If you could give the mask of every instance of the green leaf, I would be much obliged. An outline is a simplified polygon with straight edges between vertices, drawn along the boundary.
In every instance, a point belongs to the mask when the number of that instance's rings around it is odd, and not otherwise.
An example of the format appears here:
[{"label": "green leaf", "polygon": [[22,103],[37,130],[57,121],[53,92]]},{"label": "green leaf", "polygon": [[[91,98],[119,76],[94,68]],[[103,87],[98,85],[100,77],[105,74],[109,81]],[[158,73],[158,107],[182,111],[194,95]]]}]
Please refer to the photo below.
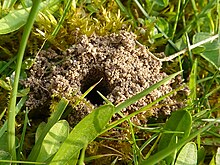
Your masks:
[{"label": "green leaf", "polygon": [[44,139],[41,147],[40,152],[36,160],[37,161],[42,161],[42,162],[47,160],[48,159],[57,152],[59,148],[64,141],[67,137],[69,133],[69,125],[67,121],[65,120],[60,120],[62,121],[58,121],[50,130],[47,134]]},{"label": "green leaf", "polygon": [[[186,40],[185,36],[183,36],[180,38],[175,42],[176,48],[178,48],[178,50],[182,50],[186,48],[187,46]],[[165,53],[166,55],[170,55],[176,53],[176,50],[169,44],[167,44],[165,49]]]},{"label": "green leaf", "polygon": [[[152,22],[156,22],[157,25],[160,29],[161,30],[165,33],[164,34],[168,35],[169,31],[169,24],[164,18],[160,17],[155,20],[152,18]],[[150,32],[150,37],[149,41],[152,43],[156,42],[158,38],[159,39],[163,37],[163,34],[159,31],[157,27],[154,27]]]},{"label": "green leaf", "polygon": [[196,93],[197,95],[196,87],[197,89],[197,68],[198,62],[197,58],[196,58],[193,64],[192,69],[190,74],[189,87],[190,91],[190,95],[188,97],[188,102],[189,104],[194,102],[196,100],[197,96]]},{"label": "green leaf", "polygon": [[[23,106],[25,103],[27,99],[27,96],[25,96],[21,98],[16,107],[16,113],[15,111],[16,115],[17,115],[17,114]],[[0,138],[4,135],[7,129],[8,120],[6,120],[3,125],[2,127],[1,125],[0,132]],[[5,142],[4,140],[3,142]]]},{"label": "green leaf", "polygon": [[215,158],[216,165],[220,165],[220,147],[218,147],[216,155],[216,160]]},{"label": "green leaf", "polygon": [[22,63],[22,69],[25,69],[29,70],[31,68],[35,61],[35,59],[28,57],[30,58],[25,59]]},{"label": "green leaf", "polygon": [[[199,50],[203,52],[200,53],[201,56],[213,65],[218,69],[220,66],[220,52],[219,54],[220,49],[220,45],[219,45],[220,43],[218,43],[218,39],[215,39],[214,41],[203,44],[202,47],[203,50]],[[199,32],[201,33],[196,33],[193,37],[193,44],[197,43],[206,39],[212,36],[211,34],[203,32]]]},{"label": "green leaf", "polygon": [[147,165],[145,164],[153,165],[158,163],[165,158],[177,150],[188,142],[190,141],[197,136],[211,127],[217,122],[219,121],[217,120],[215,120],[211,122],[205,126],[199,129],[195,132],[190,135],[189,137],[181,139],[177,144],[174,144],[169,146],[161,151],[160,151],[147,159],[140,162],[139,164],[142,165]]},{"label": "green leaf", "polygon": [[159,11],[167,7],[169,3],[169,0],[152,0],[154,7],[153,5],[153,10]]},{"label": "green leaf", "polygon": [[205,51],[205,47],[204,46],[201,46],[194,48],[192,51],[193,54],[199,54]]},{"label": "green leaf", "polygon": [[[2,136],[1,134],[0,141],[0,150],[8,151],[8,135],[6,131]],[[19,141],[17,137],[16,136],[15,143],[16,147],[20,146],[19,145]]]},{"label": "green leaf", "polygon": [[[0,34],[6,34],[14,31],[17,30],[25,24],[29,15],[29,13],[31,9],[31,7],[27,7],[29,8],[23,9],[13,10],[8,14],[4,17],[0,19]],[[47,8],[51,7],[56,4],[62,2],[58,0],[51,0],[49,1],[45,1],[41,3],[40,8],[41,11]]]},{"label": "green leaf", "polygon": [[2,150],[7,151],[8,149],[8,144],[7,137],[7,133],[5,132],[0,138],[0,150]]},{"label": "green leaf", "polygon": [[39,138],[38,137],[37,141],[34,146],[28,158],[30,160],[35,161],[37,159],[39,152],[41,148],[42,143],[45,137],[49,131],[60,118],[65,109],[69,102],[67,99],[63,98],[59,101],[59,102],[55,109],[55,111],[52,115],[48,122],[45,126],[43,130],[44,131],[41,131]]},{"label": "green leaf", "polygon": [[16,0],[4,0],[3,3],[2,8],[3,10],[11,8],[11,7],[15,4]]},{"label": "green leaf", "polygon": [[[9,152],[3,151],[5,150],[0,150],[0,160],[11,160],[12,158]],[[11,165],[11,163],[7,162],[9,163],[5,163],[1,162],[0,164],[3,165]]]},{"label": "green leaf", "polygon": [[0,19],[0,34],[6,34],[14,31],[17,30],[25,24],[26,22],[31,8],[27,8],[26,10],[24,9],[18,10],[14,10],[9,13],[9,14],[4,17]]},{"label": "green leaf", "polygon": [[6,90],[11,91],[12,88],[11,85],[10,85],[6,82],[4,80],[0,79],[0,87],[1,87]]},{"label": "green leaf", "polygon": [[204,147],[202,146],[199,148],[197,154],[198,152],[197,157],[198,157],[197,160],[198,164],[202,164],[205,158],[205,153],[206,155],[205,151],[206,152]]},{"label": "green leaf", "polygon": [[214,155],[209,163],[209,165],[216,165],[215,162],[215,157]]},{"label": "green leaf", "polygon": [[156,20],[156,23],[164,33],[168,35],[169,31],[169,24],[164,18],[160,17]]},{"label": "green leaf", "polygon": [[[178,133],[173,134],[169,133],[163,133],[160,140],[158,147],[159,152],[160,151],[164,149],[177,143],[177,139],[178,141],[189,136],[191,128],[192,122],[192,118],[189,112],[185,110],[180,110],[175,112],[174,112],[166,123],[164,129],[165,130],[171,131],[175,131],[182,132],[177,134]],[[171,155],[166,158],[167,165],[168,164],[170,164],[173,160],[173,156]]]},{"label": "green leaf", "polygon": [[77,124],[73,129],[56,154],[50,163],[50,165],[61,165],[65,164],[71,159],[76,160],[78,159],[78,155],[81,149],[87,144],[94,140],[100,133],[104,128],[111,118],[113,114],[114,110],[114,106],[108,104],[106,105],[101,106],[94,110]]},{"label": "green leaf", "polygon": [[31,88],[24,88],[26,89],[18,90],[17,97],[23,97],[27,95],[29,93],[30,89]]},{"label": "green leaf", "polygon": [[41,122],[38,126],[35,134],[35,144],[37,142],[40,136],[43,131],[43,130],[46,125],[46,123],[45,122]]},{"label": "green leaf", "polygon": [[194,142],[190,142],[188,143],[183,147],[178,156],[176,161],[175,165],[197,165],[197,148],[195,143]]}]

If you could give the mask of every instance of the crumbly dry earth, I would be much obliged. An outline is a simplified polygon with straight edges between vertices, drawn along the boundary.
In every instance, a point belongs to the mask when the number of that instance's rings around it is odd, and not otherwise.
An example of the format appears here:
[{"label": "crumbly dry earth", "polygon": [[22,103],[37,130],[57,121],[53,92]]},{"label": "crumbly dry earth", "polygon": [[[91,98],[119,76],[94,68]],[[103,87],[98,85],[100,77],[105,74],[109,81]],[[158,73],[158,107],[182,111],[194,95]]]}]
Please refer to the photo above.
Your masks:
[{"label": "crumbly dry earth", "polygon": [[[115,105],[119,104],[134,95],[140,92],[166,77],[166,73],[160,71],[162,64],[161,62],[151,57],[145,47],[136,44],[135,35],[129,32],[122,31],[117,34],[114,33],[106,36],[98,36],[95,34],[89,37],[85,35],[81,36],[78,42],[62,53],[56,53],[53,49],[44,50],[36,57],[36,61],[30,71],[29,77],[27,79],[24,83],[26,87],[30,87],[29,98],[26,105],[31,109],[35,109],[40,107],[47,103],[51,98],[52,95],[57,95],[68,98],[74,102],[73,100],[84,93],[88,88],[96,83],[102,78],[101,82],[96,87],[79,106],[76,107],[72,115],[69,116],[73,123],[76,123],[92,110],[95,106],[103,104],[103,100],[96,92],[97,90],[105,96]],[[172,89],[170,85],[172,81],[167,84],[162,86],[134,104],[123,110],[124,115],[132,113],[141,107],[148,104],[163,95],[169,93]],[[177,107],[173,106],[165,106],[159,109],[154,109],[152,112],[156,115],[160,112],[168,114]],[[149,114],[143,113],[133,118],[133,122],[139,125],[146,122],[146,118]],[[177,101],[169,97],[161,102],[164,104],[172,104]]]}]

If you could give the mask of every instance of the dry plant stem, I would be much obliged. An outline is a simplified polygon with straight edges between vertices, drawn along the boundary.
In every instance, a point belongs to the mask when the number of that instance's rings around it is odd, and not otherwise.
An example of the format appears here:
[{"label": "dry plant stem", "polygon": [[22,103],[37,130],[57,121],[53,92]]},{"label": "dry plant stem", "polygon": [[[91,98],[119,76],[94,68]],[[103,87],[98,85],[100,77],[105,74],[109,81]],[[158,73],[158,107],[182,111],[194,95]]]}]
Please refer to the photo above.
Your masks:
[{"label": "dry plant stem", "polygon": [[[195,48],[208,42],[210,42],[218,38],[220,36],[217,34],[213,36],[208,38],[193,45],[189,46],[189,47],[182,50],[174,54],[169,56],[170,57],[166,57],[161,59],[157,57],[148,50],[149,55],[150,55],[155,59],[163,62],[166,61],[170,61],[182,54]],[[143,46],[142,44],[137,41],[138,44],[142,46]]]},{"label": "dry plant stem", "polygon": [[21,40],[21,44],[19,48],[17,61],[15,73],[15,77],[14,81],[13,88],[10,98],[8,110],[9,110],[8,115],[9,115],[8,130],[8,149],[11,155],[13,160],[16,160],[16,153],[15,134],[15,115],[16,103],[17,91],[18,87],[19,79],[21,68],[23,57],[25,50],[28,38],[36,16],[38,12],[40,5],[41,0],[36,0],[35,2],[34,0],[33,6],[29,15],[27,23],[25,27],[24,33]]}]

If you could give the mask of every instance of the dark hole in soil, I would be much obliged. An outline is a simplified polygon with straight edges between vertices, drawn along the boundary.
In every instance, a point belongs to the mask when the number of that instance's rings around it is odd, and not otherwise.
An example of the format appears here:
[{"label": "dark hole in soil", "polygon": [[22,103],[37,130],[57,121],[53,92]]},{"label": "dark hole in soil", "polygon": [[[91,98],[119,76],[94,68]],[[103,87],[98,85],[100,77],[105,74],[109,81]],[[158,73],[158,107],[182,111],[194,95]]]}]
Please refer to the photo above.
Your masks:
[{"label": "dark hole in soil", "polygon": [[111,88],[106,76],[105,72],[102,70],[98,68],[94,68],[89,71],[89,72],[84,78],[81,82],[81,92],[84,93],[93,85],[99,81],[101,80],[97,86],[86,96],[87,100],[88,100],[94,105],[98,105],[98,106],[103,104],[103,100],[99,95],[97,92],[97,91],[101,92],[102,95],[107,96],[110,92],[111,94]]}]

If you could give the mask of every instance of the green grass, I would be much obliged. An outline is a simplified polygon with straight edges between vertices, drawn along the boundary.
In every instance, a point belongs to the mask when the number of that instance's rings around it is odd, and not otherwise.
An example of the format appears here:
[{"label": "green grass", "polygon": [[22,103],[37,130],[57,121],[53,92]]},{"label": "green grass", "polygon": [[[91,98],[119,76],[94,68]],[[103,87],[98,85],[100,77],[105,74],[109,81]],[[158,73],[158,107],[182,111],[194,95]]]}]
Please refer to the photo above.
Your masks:
[{"label": "green grass", "polygon": [[[104,161],[111,158],[111,164],[118,164],[122,163],[139,165],[168,164],[176,165],[197,164],[207,164],[218,165],[220,158],[219,140],[220,104],[219,86],[220,82],[219,70],[220,66],[220,0],[203,1],[199,0],[173,1],[166,0],[146,1],[131,0],[125,1],[116,0],[112,1],[44,1],[25,1],[5,0],[0,5],[0,113],[0,164],[55,164],[87,164],[100,160]],[[76,41],[72,35],[80,28],[80,33],[90,35],[94,32],[101,35],[119,31],[122,27],[135,33],[139,42],[148,47],[152,53],[165,52],[165,57],[160,59],[163,63],[163,71],[167,72],[169,76],[118,105],[114,105],[103,96],[106,104],[96,108],[73,128],[62,117],[67,115],[70,111],[68,105],[71,100],[60,97],[58,101],[51,105],[52,112],[46,123],[29,123],[35,125],[37,131],[29,124],[28,115],[29,111],[25,105],[29,90],[24,88],[18,81],[27,78],[27,73],[34,61],[35,56],[45,47],[54,47],[60,51],[64,50]],[[178,96],[180,101],[184,101],[185,106],[167,116],[163,119],[158,118],[147,125],[138,126],[131,122],[131,118],[142,113],[165,105],[155,105],[160,101],[186,88],[191,92],[187,95]],[[128,115],[124,116],[120,111],[129,106],[178,75],[185,79],[184,84],[167,94],[157,99],[151,103]],[[111,137],[111,130],[128,132],[128,136],[114,146],[115,137]],[[27,152],[29,130],[36,133],[35,144],[31,143],[31,151]],[[101,140],[107,137],[110,145],[105,148],[104,153],[97,150],[88,155],[89,151],[104,147]],[[83,94],[73,106],[77,106],[97,84],[96,84]],[[112,116],[116,114],[122,117],[115,121],[111,121]],[[141,133],[145,135],[146,139],[139,138]],[[123,123],[127,123],[127,127],[122,127]],[[127,144],[127,149],[122,144]],[[148,117],[150,121],[154,117]]]}]

